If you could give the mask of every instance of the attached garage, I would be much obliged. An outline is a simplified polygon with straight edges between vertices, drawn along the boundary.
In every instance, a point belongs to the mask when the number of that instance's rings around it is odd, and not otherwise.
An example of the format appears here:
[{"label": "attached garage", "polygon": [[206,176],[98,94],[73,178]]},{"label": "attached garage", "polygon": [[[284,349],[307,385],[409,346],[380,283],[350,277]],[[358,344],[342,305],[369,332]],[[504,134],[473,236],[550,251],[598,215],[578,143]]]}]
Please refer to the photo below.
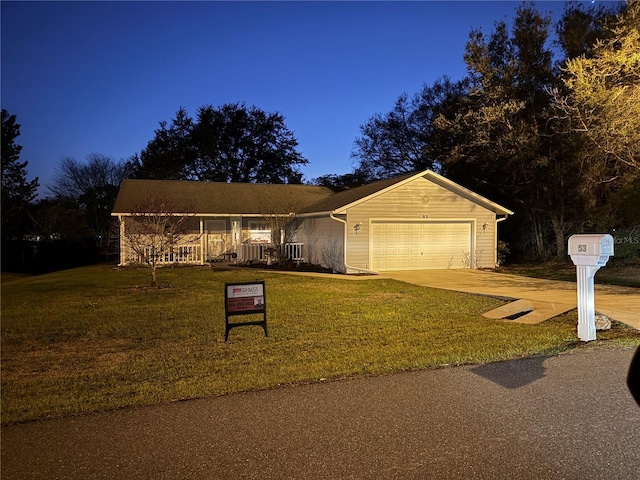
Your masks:
[{"label": "attached garage", "polygon": [[472,221],[413,221],[371,220],[371,268],[376,271],[423,269],[436,269],[469,268],[473,250],[472,239]]},{"label": "attached garage", "polygon": [[[513,212],[432,171],[428,170],[401,176],[338,192],[297,215],[302,222],[298,232],[301,242],[318,246],[315,256],[321,263],[324,258],[335,258],[329,253],[340,250],[342,270],[348,273],[401,270],[458,269],[495,268],[497,260],[498,225]],[[341,228],[340,249],[327,247],[331,242],[320,243],[315,239],[329,237],[327,227]]]}]

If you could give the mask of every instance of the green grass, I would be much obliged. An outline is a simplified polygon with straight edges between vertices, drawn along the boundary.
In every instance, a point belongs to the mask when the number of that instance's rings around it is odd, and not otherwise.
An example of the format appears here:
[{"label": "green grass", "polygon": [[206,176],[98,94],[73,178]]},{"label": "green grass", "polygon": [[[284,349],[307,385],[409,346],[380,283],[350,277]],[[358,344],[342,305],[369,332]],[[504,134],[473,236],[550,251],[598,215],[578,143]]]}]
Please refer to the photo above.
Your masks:
[{"label": "green grass", "polygon": [[[2,285],[2,423],[9,423],[233,393],[283,385],[470,363],[477,363],[558,352],[577,346],[575,311],[536,326],[483,318],[480,314],[502,304],[501,300],[419,287],[387,279],[348,280],[336,275],[320,278],[241,270],[217,271],[204,267],[160,269],[157,279],[171,288],[148,289],[149,273],[143,269],[118,269],[107,266],[93,266],[16,280]],[[252,281],[259,278],[266,280],[269,338],[256,326],[231,329],[228,343],[224,341],[224,282]],[[596,344],[640,345],[640,332],[618,325],[609,332],[599,332]],[[234,317],[241,321],[252,317]]]},{"label": "green grass", "polygon": [[[508,265],[502,266],[497,270],[501,273],[504,273],[543,279],[576,282],[576,268],[571,261],[563,262],[548,262]],[[616,285],[634,287],[640,287],[640,264],[633,265],[633,264],[618,266],[613,261],[609,264],[599,269],[594,278],[596,284]]]},{"label": "green grass", "polygon": [[25,274],[12,273],[8,272],[2,272],[0,275],[0,283],[5,283],[23,279],[29,277],[29,275]]}]

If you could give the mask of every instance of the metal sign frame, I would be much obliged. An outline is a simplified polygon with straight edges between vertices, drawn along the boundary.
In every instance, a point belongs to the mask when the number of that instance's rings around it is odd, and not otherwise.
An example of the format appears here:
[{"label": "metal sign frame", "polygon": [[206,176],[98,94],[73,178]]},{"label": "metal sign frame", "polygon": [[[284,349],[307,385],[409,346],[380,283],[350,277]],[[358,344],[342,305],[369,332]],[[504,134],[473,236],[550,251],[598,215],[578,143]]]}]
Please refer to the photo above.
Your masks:
[{"label": "metal sign frame", "polygon": [[[268,337],[266,306],[266,294],[265,281],[261,281],[234,283],[225,283],[225,343],[228,339],[229,331],[234,327],[254,325],[262,326],[266,337]],[[248,315],[254,315],[256,314],[262,314],[264,319],[260,321],[238,322],[229,323],[229,316]]]}]

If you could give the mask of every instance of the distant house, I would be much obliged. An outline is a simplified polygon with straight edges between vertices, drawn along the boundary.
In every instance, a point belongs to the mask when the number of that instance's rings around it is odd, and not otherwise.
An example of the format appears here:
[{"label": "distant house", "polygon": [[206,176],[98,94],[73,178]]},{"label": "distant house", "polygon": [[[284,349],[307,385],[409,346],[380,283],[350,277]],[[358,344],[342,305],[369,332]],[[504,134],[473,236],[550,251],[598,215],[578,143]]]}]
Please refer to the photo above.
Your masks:
[{"label": "distant house", "polygon": [[[497,225],[513,212],[431,171],[427,170],[337,192],[321,186],[228,183],[148,180],[123,180],[112,214],[120,220],[120,263],[124,265],[137,261],[126,246],[127,221],[150,198],[163,198],[179,212],[192,214],[189,235],[161,261],[200,264],[222,260],[232,260],[240,262],[266,260],[275,235],[276,244],[279,234],[289,259],[322,265],[343,273],[380,272],[388,270],[474,268],[495,268],[497,259]],[[274,233],[274,220],[288,218],[286,232]]]}]

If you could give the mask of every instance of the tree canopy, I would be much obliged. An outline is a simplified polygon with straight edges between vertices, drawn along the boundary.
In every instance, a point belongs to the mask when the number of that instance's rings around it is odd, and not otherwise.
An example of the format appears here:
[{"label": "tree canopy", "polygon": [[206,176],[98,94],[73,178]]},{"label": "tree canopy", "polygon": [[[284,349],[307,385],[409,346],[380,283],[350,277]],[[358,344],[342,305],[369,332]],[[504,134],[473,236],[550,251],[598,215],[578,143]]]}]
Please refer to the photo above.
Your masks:
[{"label": "tree canopy", "polygon": [[352,157],[359,161],[357,172],[370,179],[377,179],[425,169],[439,170],[442,162],[442,155],[445,149],[446,140],[439,136],[434,126],[434,120],[445,112],[455,110],[456,103],[466,92],[466,82],[453,82],[445,76],[431,86],[425,85],[421,91],[410,98],[407,94],[400,95],[391,111],[385,114],[376,114],[360,127],[361,136],[356,139]]},{"label": "tree canopy", "polygon": [[6,109],[1,110],[1,163],[2,167],[1,190],[2,218],[2,238],[20,238],[25,231],[28,206],[36,199],[39,183],[37,178],[27,181],[27,161],[20,162],[20,154],[22,147],[15,142],[20,133],[20,124],[18,124],[16,115],[10,115]]},{"label": "tree canopy", "polygon": [[561,133],[576,134],[585,141],[583,172],[596,182],[609,181],[614,177],[623,175],[629,168],[640,171],[640,1],[629,2],[628,8],[604,31],[608,34],[603,38],[598,38],[592,46],[591,55],[582,55],[569,59],[563,69],[561,77],[565,89],[554,89],[554,105]]},{"label": "tree canopy", "polygon": [[198,108],[195,120],[190,117],[184,108],[179,109],[170,125],[163,121],[145,149],[132,159],[135,175],[139,178],[176,179],[228,182],[278,183],[301,183],[302,175],[298,168],[308,162],[297,149],[298,143],[293,133],[286,127],[284,117],[278,112],[268,113],[254,106],[250,107],[238,103],[223,105],[219,107],[205,106]]},{"label": "tree canopy", "polygon": [[97,246],[104,247],[108,245],[110,232],[113,221],[111,213],[120,184],[123,179],[131,175],[131,166],[128,162],[116,161],[109,157],[96,153],[87,155],[86,161],[82,162],[70,157],[63,158],[59,163],[53,183],[49,188],[55,202],[55,211],[63,206],[77,209],[85,219],[86,225],[94,238]]},{"label": "tree canopy", "polygon": [[[628,204],[637,204],[640,190],[640,177],[637,173],[640,160],[640,38],[638,31],[640,1],[634,0],[622,5],[585,7],[582,3],[569,2],[553,31],[549,15],[539,12],[533,4],[524,4],[517,9],[511,27],[504,21],[495,22],[493,32],[471,31],[464,55],[468,76],[458,82],[439,80],[412,97],[403,94],[389,113],[373,115],[361,128],[361,136],[355,140],[353,155],[357,161],[354,172],[366,172],[370,179],[387,178],[401,173],[431,168],[467,187],[516,210],[519,214],[505,225],[516,252],[534,252],[534,258],[565,258],[566,240],[569,233],[595,229],[607,230],[624,222],[637,222],[629,212]],[[553,45],[563,57],[554,64]]]}]

